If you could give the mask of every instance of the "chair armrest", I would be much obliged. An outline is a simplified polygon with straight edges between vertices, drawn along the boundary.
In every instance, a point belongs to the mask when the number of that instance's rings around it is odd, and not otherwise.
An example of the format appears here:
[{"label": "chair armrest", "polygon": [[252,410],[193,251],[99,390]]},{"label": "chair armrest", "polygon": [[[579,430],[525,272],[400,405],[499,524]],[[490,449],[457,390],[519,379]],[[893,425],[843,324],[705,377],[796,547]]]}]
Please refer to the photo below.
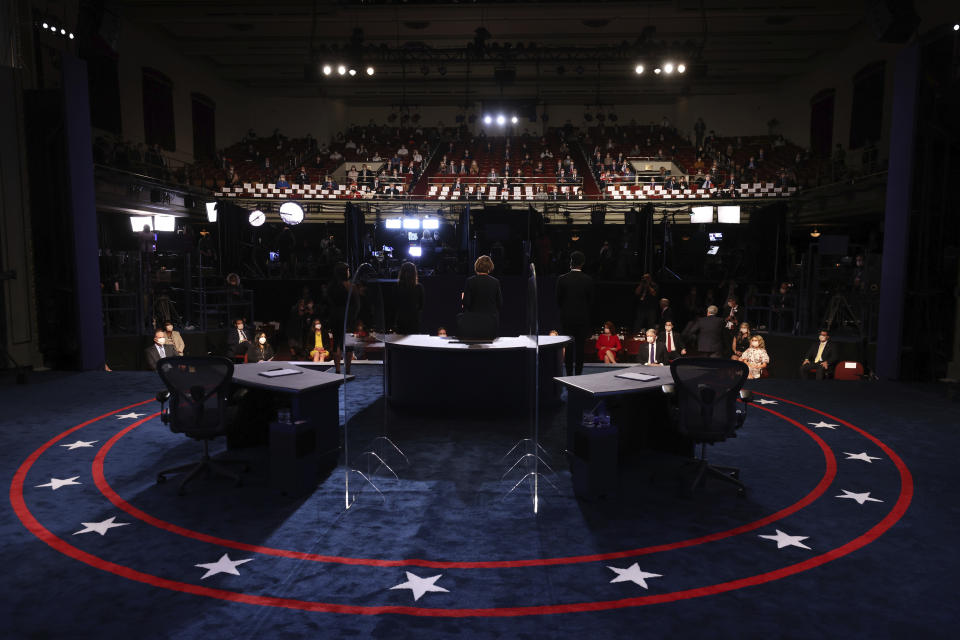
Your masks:
[{"label": "chair armrest", "polygon": [[169,390],[164,389],[160,391],[156,394],[156,400],[161,403],[166,403],[169,399],[171,394]]},{"label": "chair armrest", "polygon": [[753,401],[753,393],[749,390],[741,389],[740,394],[740,399],[745,403],[749,403]]}]

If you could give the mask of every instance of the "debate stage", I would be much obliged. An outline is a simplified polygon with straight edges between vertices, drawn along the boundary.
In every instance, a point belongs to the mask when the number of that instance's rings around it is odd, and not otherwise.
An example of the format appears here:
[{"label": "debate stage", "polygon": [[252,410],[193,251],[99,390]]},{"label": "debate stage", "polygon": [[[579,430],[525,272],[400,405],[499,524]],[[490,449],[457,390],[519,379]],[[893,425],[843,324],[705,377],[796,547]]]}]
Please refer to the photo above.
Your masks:
[{"label": "debate stage", "polygon": [[[182,498],[171,483],[155,485],[156,470],[194,459],[199,447],[160,423],[154,398],[160,382],[151,372],[36,373],[28,386],[0,386],[5,415],[0,457],[9,496],[0,525],[0,551],[6,559],[0,612],[10,636],[252,637],[567,637],[698,636],[731,637],[949,637],[956,617],[947,600],[960,559],[953,543],[960,516],[954,508],[957,408],[936,387],[887,383],[761,380],[748,383],[759,398],[737,438],[708,449],[712,463],[737,465],[749,489],[746,499],[719,482],[684,498],[678,490],[676,457],[641,454],[623,462],[615,497],[591,502],[576,499],[564,457],[566,406],[542,409],[541,440],[555,471],[556,490],[542,483],[540,513],[533,515],[526,491],[510,493],[499,462],[525,425],[477,415],[400,414],[394,438],[410,459],[395,478],[377,475],[385,501],[367,486],[345,510],[343,466],[322,479],[315,493],[285,498],[270,486],[265,450],[251,450],[253,465],[242,488],[214,477],[196,480]],[[345,408],[355,442],[377,434],[384,420],[383,376],[378,365],[355,367]]]}]

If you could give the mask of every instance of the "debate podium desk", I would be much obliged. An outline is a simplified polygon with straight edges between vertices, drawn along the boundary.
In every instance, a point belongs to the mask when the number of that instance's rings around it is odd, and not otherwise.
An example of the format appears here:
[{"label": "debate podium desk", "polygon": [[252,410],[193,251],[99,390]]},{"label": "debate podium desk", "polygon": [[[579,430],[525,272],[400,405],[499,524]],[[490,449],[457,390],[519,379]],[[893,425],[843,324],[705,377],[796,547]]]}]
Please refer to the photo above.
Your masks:
[{"label": "debate podium desk", "polygon": [[489,342],[461,342],[456,339],[425,335],[396,335],[385,338],[384,369],[385,398],[393,405],[410,408],[429,409],[436,408],[493,411],[528,407],[533,389],[533,352],[538,349],[540,371],[538,397],[541,405],[557,405],[560,400],[560,388],[553,380],[561,371],[563,347],[571,340],[566,336],[540,336],[537,341],[528,336],[501,337]]}]

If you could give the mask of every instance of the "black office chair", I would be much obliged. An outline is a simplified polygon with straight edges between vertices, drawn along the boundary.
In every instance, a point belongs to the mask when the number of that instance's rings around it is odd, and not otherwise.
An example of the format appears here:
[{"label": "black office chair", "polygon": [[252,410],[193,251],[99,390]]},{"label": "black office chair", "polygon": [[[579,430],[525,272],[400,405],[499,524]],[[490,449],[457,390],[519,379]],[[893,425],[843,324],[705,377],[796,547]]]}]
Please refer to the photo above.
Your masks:
[{"label": "black office chair", "polygon": [[[736,436],[736,432],[742,425],[746,416],[747,405],[752,401],[752,393],[742,388],[749,374],[748,366],[740,361],[712,358],[680,358],[670,364],[674,385],[664,385],[663,390],[671,399],[671,420],[680,433],[695,445],[700,444],[700,455],[691,462],[697,467],[691,491],[703,483],[705,475],[713,476],[737,486],[739,495],[745,495],[745,486],[739,479],[739,468],[710,465],[707,461],[705,453],[707,444],[714,444]],[[738,407],[737,398],[743,400],[743,405]]]},{"label": "black office chair", "polygon": [[[242,465],[246,471],[247,463],[241,460],[213,460],[209,454],[209,442],[213,439],[226,434],[228,425],[232,423],[236,408],[228,405],[228,394],[234,368],[233,363],[227,358],[215,356],[184,356],[164,358],[157,363],[157,371],[167,388],[157,394],[157,399],[161,404],[161,419],[175,433],[182,433],[191,438],[201,441],[203,446],[202,459],[198,462],[160,471],[157,476],[157,483],[165,482],[167,475],[186,472],[178,487],[178,494],[183,495],[189,482],[202,472],[212,472],[233,479],[238,487],[242,482],[241,476],[227,465]],[[165,410],[164,405],[168,400],[170,406]]]}]

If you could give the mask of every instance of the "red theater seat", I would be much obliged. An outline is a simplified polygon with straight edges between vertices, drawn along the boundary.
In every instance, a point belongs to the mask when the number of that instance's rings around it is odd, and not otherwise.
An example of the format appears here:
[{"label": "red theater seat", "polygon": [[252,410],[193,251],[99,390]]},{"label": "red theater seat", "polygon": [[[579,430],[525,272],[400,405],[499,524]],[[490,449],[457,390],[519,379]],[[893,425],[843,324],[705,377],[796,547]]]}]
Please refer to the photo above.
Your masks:
[{"label": "red theater seat", "polygon": [[854,361],[842,361],[837,363],[833,370],[833,376],[835,380],[859,380],[863,378],[864,372],[864,368],[861,363]]}]

